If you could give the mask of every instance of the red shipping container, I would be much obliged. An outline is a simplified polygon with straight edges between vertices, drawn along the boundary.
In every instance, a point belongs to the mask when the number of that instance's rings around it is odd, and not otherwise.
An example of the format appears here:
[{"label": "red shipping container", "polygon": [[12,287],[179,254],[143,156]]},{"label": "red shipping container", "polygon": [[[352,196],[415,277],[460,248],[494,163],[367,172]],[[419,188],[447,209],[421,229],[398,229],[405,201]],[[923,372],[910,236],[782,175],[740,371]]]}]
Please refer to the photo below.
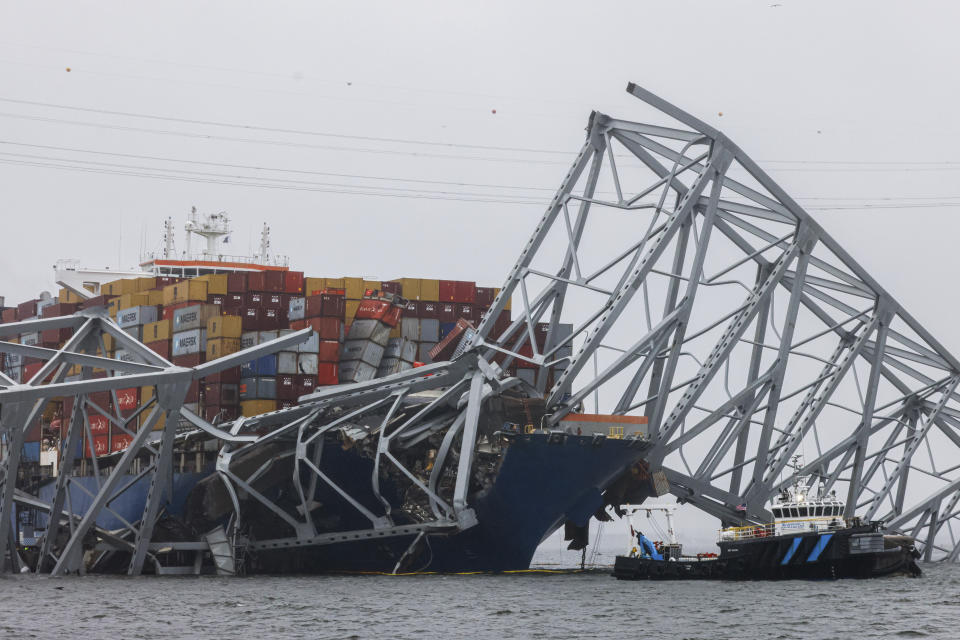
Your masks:
[{"label": "red shipping container", "polygon": [[245,298],[244,294],[240,293],[228,293],[224,300],[224,307],[241,307],[245,306]]},{"label": "red shipping container", "polygon": [[399,323],[404,307],[396,306],[391,305],[380,321],[394,328]]},{"label": "red shipping container", "polygon": [[243,331],[258,331],[262,329],[261,322],[261,310],[256,307],[245,307],[241,315],[242,321],[242,327]]},{"label": "red shipping container", "polygon": [[476,287],[475,292],[475,304],[488,306],[492,304],[495,298],[495,289],[490,287]]},{"label": "red shipping container", "polygon": [[326,293],[321,294],[322,300],[322,315],[326,317],[344,318],[346,310],[346,300],[343,294]]},{"label": "red shipping container", "polygon": [[281,293],[271,293],[263,296],[262,308],[280,309],[287,310],[289,307],[289,295]]},{"label": "red shipping container", "polygon": [[457,281],[441,280],[439,282],[439,296],[440,302],[455,302],[457,293]]},{"label": "red shipping container", "polygon": [[476,314],[474,306],[470,304],[464,304],[462,303],[457,305],[457,318],[463,318],[472,322],[476,322]]},{"label": "red shipping container", "polygon": [[218,305],[222,310],[226,297],[225,295],[219,294],[209,294],[207,298],[207,303]]},{"label": "red shipping container", "polygon": [[315,376],[309,375],[298,375],[294,377],[297,390],[297,396],[307,395],[313,392],[316,386],[316,380]]},{"label": "red shipping container", "polygon": [[[201,397],[200,390],[201,389],[199,381],[193,381],[188,388],[186,395],[184,399],[184,403],[192,403],[199,402]],[[201,355],[199,354],[193,354],[196,355]]]},{"label": "red shipping container", "polygon": [[32,379],[40,370],[44,364],[41,362],[32,362],[29,364],[23,364],[22,381],[25,383]]},{"label": "red shipping container", "polygon": [[429,351],[430,358],[435,362],[448,359],[452,356],[455,350],[468,328],[472,327],[471,323],[463,319],[459,319],[451,332],[441,341]]},{"label": "red shipping container", "polygon": [[450,303],[440,303],[439,320],[442,322],[455,322],[457,319],[457,307],[458,305]]},{"label": "red shipping container", "polygon": [[175,311],[185,307],[192,306],[196,305],[196,302],[189,301],[166,306],[164,306],[162,312],[162,319],[167,320],[172,320],[174,316]]},{"label": "red shipping container", "polygon": [[266,290],[265,276],[264,272],[254,272],[247,274],[247,291],[254,292],[262,292]]},{"label": "red shipping container", "polygon": [[239,408],[235,405],[207,405],[204,410],[204,417],[209,423],[217,422],[221,423],[233,421],[239,416]]},{"label": "red shipping container", "polygon": [[207,383],[204,387],[204,394],[206,404],[217,406],[237,405],[239,403],[238,388],[236,384],[213,383]]},{"label": "red shipping container", "polygon": [[402,295],[402,287],[401,283],[397,282],[382,282],[382,292],[397,295]]},{"label": "red shipping container", "polygon": [[536,324],[534,328],[534,334],[538,347],[542,352],[545,346],[547,336],[549,329],[549,323],[545,323],[541,322]]},{"label": "red shipping container", "polygon": [[317,386],[322,386],[335,385],[339,383],[338,374],[338,363],[320,362],[318,365]]},{"label": "red shipping container", "polygon": [[389,302],[378,300],[361,300],[356,313],[356,319],[381,319],[391,306]]},{"label": "red shipping container", "polygon": [[429,301],[421,301],[419,304],[419,317],[426,319],[440,319],[440,311],[441,303]]},{"label": "red shipping container", "polygon": [[24,319],[25,318],[37,316],[37,306],[38,300],[30,300],[17,305],[17,312],[18,318]]},{"label": "red shipping container", "polygon": [[88,309],[101,306],[105,306],[108,304],[108,300],[107,296],[99,296],[93,297],[79,303],[79,309]]},{"label": "red shipping container", "polygon": [[57,317],[71,315],[77,310],[78,304],[76,303],[56,303],[58,304],[49,305],[41,310],[41,317],[46,318]]},{"label": "red shipping container", "polygon": [[[515,357],[514,364],[517,368],[530,369],[534,369],[538,368],[537,365]],[[528,341],[517,350],[517,353],[523,356],[529,357],[533,357],[533,351]]]},{"label": "red shipping container", "polygon": [[204,378],[204,382],[211,384],[238,384],[241,378],[240,367],[237,366],[209,375]]},{"label": "red shipping container", "polygon": [[126,434],[112,435],[110,452],[114,452],[123,450],[129,447],[133,441],[133,436]]},{"label": "red shipping container", "polygon": [[476,299],[476,286],[474,282],[462,281],[456,281],[455,286],[455,301],[461,303],[474,303]]},{"label": "red shipping container", "polygon": [[407,304],[403,313],[403,316],[407,318],[420,318],[420,302],[413,300],[409,300]]},{"label": "red shipping container", "polygon": [[248,290],[248,274],[244,272],[234,272],[228,273],[227,282],[227,288],[228,294],[242,294]]},{"label": "red shipping container", "polygon": [[290,294],[299,294],[303,293],[304,279],[304,272],[288,271],[284,273],[283,281],[284,279],[283,290],[284,292]]},{"label": "red shipping container", "polygon": [[263,290],[267,292],[277,292],[279,293],[284,291],[284,284],[285,272],[282,271],[271,270],[264,272],[264,283],[265,287]]},{"label": "red shipping container", "polygon": [[108,418],[97,412],[88,412],[88,420],[90,427],[90,431],[94,436],[106,434],[110,433],[110,422]]},{"label": "red shipping container", "polygon": [[119,389],[116,391],[117,407],[121,412],[131,412],[139,406],[140,389],[137,386],[132,388]]},{"label": "red shipping container", "polygon": [[278,400],[294,400],[298,397],[297,388],[294,375],[278,375],[276,378],[276,395]]},{"label": "red shipping container", "polygon": [[312,295],[305,298],[305,302],[304,313],[306,318],[322,317],[323,313],[323,294],[319,294],[317,295]]},{"label": "red shipping container", "polygon": [[[110,450],[109,447],[109,435],[103,435],[101,436],[94,436],[92,445],[93,455],[97,457],[108,454]],[[90,446],[89,444],[85,443],[83,454],[85,458],[91,457]]]},{"label": "red shipping container", "polygon": [[146,344],[147,348],[156,353],[165,359],[169,360],[171,352],[171,342],[168,340],[162,340],[158,341],[154,341]]},{"label": "red shipping container", "polygon": [[338,362],[340,345],[339,341],[335,340],[321,340],[319,343],[318,360],[322,362]]},{"label": "red shipping container", "polygon": [[0,313],[0,317],[3,323],[9,323],[16,322],[17,318],[17,309],[14,307],[3,309]]},{"label": "red shipping container", "polygon": [[259,292],[250,292],[244,295],[244,302],[246,306],[259,308],[263,306],[264,300],[266,294]]},{"label": "red shipping container", "polygon": [[287,310],[274,308],[266,308],[261,310],[261,330],[278,330],[282,328],[286,328],[287,322]]},{"label": "red shipping container", "polygon": [[[201,364],[205,361],[205,352],[200,352],[198,353],[190,354],[173,357],[172,362],[174,365],[182,367],[195,367]],[[185,402],[192,402],[189,400],[185,400]]]},{"label": "red shipping container", "polygon": [[298,330],[310,327],[319,334],[320,340],[341,340],[341,332],[342,322],[339,318],[324,317],[320,318],[310,318],[302,320],[297,320],[290,323],[290,329]]},{"label": "red shipping container", "polygon": [[40,422],[36,420],[28,429],[24,436],[25,442],[38,442],[41,440],[42,432],[42,428]]},{"label": "red shipping container", "polygon": [[60,329],[48,329],[41,332],[41,346],[52,347],[60,343],[67,342],[73,333],[73,329],[69,328],[62,328]]}]

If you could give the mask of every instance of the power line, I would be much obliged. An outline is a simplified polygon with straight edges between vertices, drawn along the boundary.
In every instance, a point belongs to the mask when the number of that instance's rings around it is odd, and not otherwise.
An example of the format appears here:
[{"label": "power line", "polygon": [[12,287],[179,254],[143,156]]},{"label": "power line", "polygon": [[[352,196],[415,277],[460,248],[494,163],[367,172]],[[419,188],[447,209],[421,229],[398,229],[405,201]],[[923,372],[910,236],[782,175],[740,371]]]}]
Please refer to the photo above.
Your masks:
[{"label": "power line", "polygon": [[[200,177],[204,174],[198,172],[197,176],[186,174],[175,175],[151,173],[155,168],[144,171],[137,169],[130,171],[113,168],[39,161],[8,159],[0,158],[0,163],[41,168],[48,168],[99,174],[119,175],[198,183],[255,187],[284,190],[303,191],[416,199],[441,200],[486,203],[534,205],[547,205],[547,200],[540,201],[498,198],[483,194],[479,197],[462,197],[458,194],[454,195],[437,195],[431,192],[413,193],[405,193],[370,191],[371,187],[358,186],[351,188],[330,188],[305,184],[297,184],[293,181],[282,181],[278,184],[263,182],[252,182],[223,175],[221,180],[213,177]],[[248,178],[254,180],[262,180],[258,178]]]},{"label": "power line", "polygon": [[0,145],[7,145],[40,149],[137,159],[221,167],[227,168],[327,176],[334,177],[426,184],[440,184],[444,185],[517,190],[543,191],[553,193],[555,189],[546,188],[484,183],[478,183],[378,176],[281,168],[184,159],[161,156],[155,156],[104,151],[60,146],[31,144],[6,140],[0,140]]}]

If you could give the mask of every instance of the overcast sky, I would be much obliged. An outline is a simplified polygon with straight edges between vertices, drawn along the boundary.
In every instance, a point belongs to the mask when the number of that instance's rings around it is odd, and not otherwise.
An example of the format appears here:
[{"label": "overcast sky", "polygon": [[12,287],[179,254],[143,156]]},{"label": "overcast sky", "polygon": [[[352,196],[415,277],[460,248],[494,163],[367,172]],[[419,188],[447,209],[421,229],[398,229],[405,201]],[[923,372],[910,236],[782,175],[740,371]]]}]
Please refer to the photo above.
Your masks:
[{"label": "overcast sky", "polygon": [[236,252],[248,253],[264,221],[273,227],[273,249],[290,256],[294,268],[317,276],[446,277],[499,286],[580,144],[592,108],[632,121],[651,116],[650,109],[623,91],[628,81],[636,82],[721,129],[750,154],[955,354],[960,342],[954,329],[957,213],[960,208],[956,68],[960,48],[955,32],[959,10],[951,3],[749,1],[741,2],[507,3],[250,3],[0,2],[0,238],[0,292],[11,304],[54,289],[52,266],[58,258],[77,258],[89,266],[131,267],[144,249],[158,249],[165,216],[182,226],[192,205],[202,212],[226,211],[234,221]]}]

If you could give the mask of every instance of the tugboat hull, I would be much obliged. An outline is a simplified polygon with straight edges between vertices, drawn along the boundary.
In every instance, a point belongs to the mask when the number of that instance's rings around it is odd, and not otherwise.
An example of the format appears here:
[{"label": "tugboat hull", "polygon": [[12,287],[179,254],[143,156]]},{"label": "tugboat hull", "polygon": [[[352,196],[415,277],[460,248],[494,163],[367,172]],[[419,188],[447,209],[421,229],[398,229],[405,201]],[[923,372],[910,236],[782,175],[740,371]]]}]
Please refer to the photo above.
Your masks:
[{"label": "tugboat hull", "polygon": [[613,575],[619,579],[712,579],[745,580],[869,578],[895,574],[920,575],[921,571],[915,562],[918,555],[914,547],[889,541],[873,526],[860,526],[825,532],[814,532],[792,535],[719,542],[721,553],[719,558],[660,561],[644,557],[617,556]]}]

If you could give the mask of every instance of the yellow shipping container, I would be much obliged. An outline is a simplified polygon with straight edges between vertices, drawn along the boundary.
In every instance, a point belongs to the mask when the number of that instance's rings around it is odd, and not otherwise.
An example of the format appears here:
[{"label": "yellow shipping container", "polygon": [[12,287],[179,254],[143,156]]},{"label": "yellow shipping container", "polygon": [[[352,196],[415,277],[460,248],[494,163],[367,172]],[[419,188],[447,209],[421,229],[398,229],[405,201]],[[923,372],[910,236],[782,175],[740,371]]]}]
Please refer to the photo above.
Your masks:
[{"label": "yellow shipping container", "polygon": [[119,309],[122,310],[140,306],[149,305],[149,295],[141,292],[139,293],[126,293],[121,295],[119,299]]},{"label": "yellow shipping container", "polygon": [[437,302],[439,299],[439,280],[433,279],[420,279],[420,300]]},{"label": "yellow shipping container", "polygon": [[160,289],[155,289],[145,292],[148,296],[148,300],[147,304],[151,306],[158,306],[163,305],[163,291]]},{"label": "yellow shipping container", "polygon": [[275,400],[265,400],[259,399],[257,400],[245,400],[240,402],[241,414],[243,416],[255,416],[264,413],[275,411],[277,407]]},{"label": "yellow shipping container", "polygon": [[58,302],[63,303],[78,303],[82,301],[82,300],[79,296],[68,289],[64,288],[60,288],[58,292]]},{"label": "yellow shipping container", "polygon": [[324,288],[335,289],[345,289],[345,278],[324,278]]},{"label": "yellow shipping container", "polygon": [[[152,385],[147,387],[141,387],[141,405],[145,404],[153,397],[155,388]],[[161,411],[153,428],[154,431],[162,430],[164,428],[166,415]],[[142,414],[143,425],[145,423],[146,419],[152,411],[153,406]]]},{"label": "yellow shipping container", "polygon": [[207,291],[208,295],[227,295],[227,274],[208,274],[194,279],[207,282]]},{"label": "yellow shipping container", "polygon": [[107,307],[110,316],[115,319],[119,308],[120,298],[119,296],[114,298],[109,299]]},{"label": "yellow shipping container", "polygon": [[400,278],[393,281],[399,283],[401,286],[401,295],[408,300],[419,300],[421,297],[421,280],[417,278]]},{"label": "yellow shipping container", "polygon": [[145,293],[155,288],[157,279],[154,277],[142,277],[136,279],[136,286],[138,292]]},{"label": "yellow shipping container", "polygon": [[103,333],[103,339],[105,347],[108,352],[113,352],[115,349],[115,341],[112,335],[107,333]]},{"label": "yellow shipping container", "polygon": [[390,335],[389,333],[389,338],[402,338],[401,325],[399,324],[396,326],[391,328]]},{"label": "yellow shipping container", "polygon": [[208,319],[206,327],[208,341],[213,338],[240,338],[242,331],[242,319],[238,316],[230,316],[229,315],[215,317]]},{"label": "yellow shipping container", "polygon": [[213,359],[218,358],[235,353],[241,350],[241,342],[239,338],[229,338],[223,337],[211,339],[208,337],[206,344],[206,357],[208,361]]},{"label": "yellow shipping container", "polygon": [[131,278],[129,279],[120,279],[101,285],[101,295],[118,296],[127,293],[137,293],[137,278]]},{"label": "yellow shipping container", "polygon": [[304,295],[307,296],[313,295],[313,293],[325,288],[325,278],[313,278],[309,277],[304,279]]},{"label": "yellow shipping container", "polygon": [[360,302],[359,300],[346,300],[346,308],[345,317],[348,324],[356,315]]},{"label": "yellow shipping container", "polygon": [[166,319],[144,325],[142,341],[146,343],[164,340],[169,340],[171,337],[171,319]]},{"label": "yellow shipping container", "polygon": [[344,281],[345,297],[349,300],[358,300],[362,298],[364,290],[363,279],[359,278],[346,277],[342,279]]},{"label": "yellow shipping container", "polygon": [[382,281],[363,280],[363,286],[364,292],[367,290],[375,290],[379,291],[382,287]]},{"label": "yellow shipping container", "polygon": [[207,298],[207,282],[193,279],[169,285],[163,288],[163,304],[167,306],[178,303],[191,301],[206,302]]}]

